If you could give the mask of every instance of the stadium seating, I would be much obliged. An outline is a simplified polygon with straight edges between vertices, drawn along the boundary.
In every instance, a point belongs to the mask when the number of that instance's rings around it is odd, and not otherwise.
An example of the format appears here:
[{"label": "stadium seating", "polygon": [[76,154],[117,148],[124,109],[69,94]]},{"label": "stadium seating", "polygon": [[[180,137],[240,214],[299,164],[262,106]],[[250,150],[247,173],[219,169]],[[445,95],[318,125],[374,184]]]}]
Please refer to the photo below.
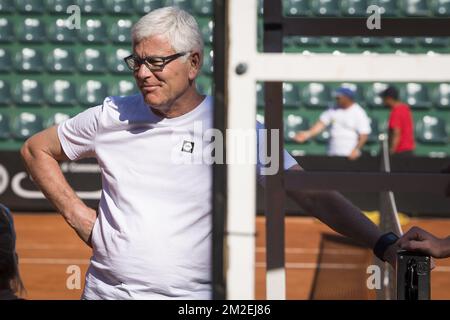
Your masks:
[{"label": "stadium seating", "polygon": [[[212,94],[213,56],[212,48],[213,26],[213,0],[0,0],[0,148],[18,149],[25,138],[40,128],[57,123],[103,101],[107,95],[126,95],[138,92],[133,78],[122,59],[131,52],[131,26],[145,13],[166,5],[179,5],[196,16],[205,42],[204,63],[201,76],[196,81],[201,93]],[[372,125],[373,133],[369,136],[368,147],[376,150],[378,143],[378,134],[386,131],[386,122],[390,110],[384,107],[378,94],[386,87],[387,83],[331,82],[289,82],[283,84],[283,102],[287,129],[286,142],[287,149],[310,154],[324,154],[329,135],[327,130],[305,145],[292,141],[293,131],[305,129],[317,120],[321,112],[334,103],[332,92],[342,84],[356,90],[356,99],[373,120]],[[417,147],[419,154],[428,155],[433,151],[449,154],[448,133],[450,121],[450,83],[394,83],[400,90],[402,99],[410,105],[416,122]],[[450,54],[450,41],[448,37],[315,37],[302,35],[285,37],[283,43],[285,52],[324,53],[342,52],[349,53],[425,53],[432,52]],[[284,15],[307,17],[365,17],[367,5],[375,4],[384,8],[383,16],[398,17],[450,17],[450,0],[282,0]],[[82,13],[81,30],[69,29],[66,8],[73,4],[79,4]],[[257,83],[256,90],[259,119],[264,113],[264,89],[262,83]],[[258,49],[262,47],[262,20],[258,20]],[[258,13],[261,19],[263,0],[258,0]]]},{"label": "stadium seating", "polygon": [[10,130],[10,124],[8,115],[3,112],[4,113],[0,113],[0,139],[3,140],[9,139],[11,135]]},{"label": "stadium seating", "polygon": [[24,140],[28,138],[34,134],[44,129],[42,117],[38,114],[29,112],[22,112],[15,118],[13,124],[12,133],[15,138],[20,140]]},{"label": "stadium seating", "polygon": [[12,68],[12,60],[10,52],[8,49],[0,48],[0,72],[9,72]]},{"label": "stadium seating", "polygon": [[302,93],[303,91],[302,99],[304,104],[309,108],[318,108],[323,109],[327,108],[330,104],[332,100],[331,93],[329,88],[326,84],[320,83],[309,83],[303,88]]},{"label": "stadium seating", "polygon": [[1,80],[0,78],[0,107],[3,106],[10,104],[12,100],[11,93],[11,89],[9,83],[4,80]]},{"label": "stadium seating", "polygon": [[33,105],[37,107],[44,102],[44,96],[42,84],[36,80],[32,79],[22,79],[17,85],[14,94],[14,98],[15,102],[19,105]]},{"label": "stadium seating", "polygon": [[416,125],[416,137],[419,142],[427,144],[447,144],[449,141],[449,136],[447,132],[446,125],[446,121],[442,119],[435,116],[425,115]]},{"label": "stadium seating", "polygon": [[15,39],[14,38],[14,30],[12,22],[8,19],[4,17],[0,18],[0,43],[6,42],[10,42]]},{"label": "stadium seating", "polygon": [[47,100],[50,105],[64,105],[68,106],[75,105],[77,101],[76,98],[76,92],[75,85],[71,81],[58,79],[53,82],[49,84],[47,91]]},{"label": "stadium seating", "polygon": [[56,47],[56,48],[50,51],[47,57],[47,70],[52,73],[70,73],[75,71],[76,67],[76,62],[75,57],[72,51],[67,49],[63,48]]},{"label": "stadium seating", "polygon": [[309,127],[309,123],[307,119],[298,114],[285,114],[284,117],[284,138],[286,142],[291,142],[295,141],[293,139],[295,135],[298,131],[307,130]]},{"label": "stadium seating", "polygon": [[16,70],[20,72],[26,72],[30,73],[41,72],[45,69],[44,60],[42,53],[38,50],[33,49],[31,48],[25,47],[18,52],[16,56]]}]

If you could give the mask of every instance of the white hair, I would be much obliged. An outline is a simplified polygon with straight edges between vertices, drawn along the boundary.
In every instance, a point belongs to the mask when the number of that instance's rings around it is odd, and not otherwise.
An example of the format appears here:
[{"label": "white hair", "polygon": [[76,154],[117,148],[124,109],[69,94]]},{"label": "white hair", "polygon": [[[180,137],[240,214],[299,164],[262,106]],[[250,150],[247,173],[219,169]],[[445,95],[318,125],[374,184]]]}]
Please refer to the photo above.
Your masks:
[{"label": "white hair", "polygon": [[[168,40],[172,47],[177,52],[183,52],[198,51],[203,61],[203,51],[204,45],[202,35],[195,19],[191,14],[177,7],[170,6],[157,9],[140,18],[134,25],[131,31],[133,46],[142,40],[154,36],[163,36]],[[188,56],[182,57],[186,59]]]}]

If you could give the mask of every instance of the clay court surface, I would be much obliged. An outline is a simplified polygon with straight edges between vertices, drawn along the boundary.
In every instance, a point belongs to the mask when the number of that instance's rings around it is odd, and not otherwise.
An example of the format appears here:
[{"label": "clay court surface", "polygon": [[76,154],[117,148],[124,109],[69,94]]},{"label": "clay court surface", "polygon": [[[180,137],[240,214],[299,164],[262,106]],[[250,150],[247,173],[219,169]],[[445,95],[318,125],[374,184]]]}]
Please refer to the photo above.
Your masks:
[{"label": "clay court surface", "polygon": [[[375,292],[366,288],[366,267],[373,262],[370,252],[338,236],[329,228],[313,218],[297,217],[287,217],[286,222],[287,299],[375,299]],[[81,270],[81,288],[84,284],[84,275],[88,266],[91,251],[76,235],[58,214],[37,214],[15,213],[17,236],[17,249],[20,260],[20,269],[27,292],[24,297],[28,299],[80,299],[81,289],[67,289],[66,282],[69,276],[67,272],[69,266],[79,266]],[[257,217],[256,274],[256,298],[265,299],[265,241],[264,218]],[[431,276],[432,299],[450,299],[450,259],[436,260],[436,267]],[[403,226],[404,231],[417,224],[441,237],[448,236],[450,228],[450,219],[411,219],[408,224]]]}]

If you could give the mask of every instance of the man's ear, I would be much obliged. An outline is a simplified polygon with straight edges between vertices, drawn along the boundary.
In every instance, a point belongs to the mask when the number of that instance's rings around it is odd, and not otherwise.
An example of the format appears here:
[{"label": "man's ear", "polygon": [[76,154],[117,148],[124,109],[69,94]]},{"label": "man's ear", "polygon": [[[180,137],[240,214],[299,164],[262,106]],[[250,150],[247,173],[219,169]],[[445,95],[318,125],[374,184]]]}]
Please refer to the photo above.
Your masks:
[{"label": "man's ear", "polygon": [[194,52],[190,55],[189,59],[188,64],[189,62],[189,79],[191,80],[195,79],[199,72],[200,72],[201,66],[201,57],[199,53],[198,52]]}]

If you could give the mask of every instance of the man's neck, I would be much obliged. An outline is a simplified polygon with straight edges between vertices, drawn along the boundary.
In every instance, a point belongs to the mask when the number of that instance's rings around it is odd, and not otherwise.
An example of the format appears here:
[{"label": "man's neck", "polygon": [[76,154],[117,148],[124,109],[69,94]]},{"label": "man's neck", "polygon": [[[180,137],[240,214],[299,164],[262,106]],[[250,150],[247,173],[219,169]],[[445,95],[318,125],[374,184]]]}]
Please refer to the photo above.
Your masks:
[{"label": "man's neck", "polygon": [[183,115],[191,111],[201,104],[205,97],[199,94],[195,87],[195,83],[193,86],[188,89],[179,97],[165,108],[157,109],[152,108],[152,111],[159,116],[166,118],[175,118]]}]

